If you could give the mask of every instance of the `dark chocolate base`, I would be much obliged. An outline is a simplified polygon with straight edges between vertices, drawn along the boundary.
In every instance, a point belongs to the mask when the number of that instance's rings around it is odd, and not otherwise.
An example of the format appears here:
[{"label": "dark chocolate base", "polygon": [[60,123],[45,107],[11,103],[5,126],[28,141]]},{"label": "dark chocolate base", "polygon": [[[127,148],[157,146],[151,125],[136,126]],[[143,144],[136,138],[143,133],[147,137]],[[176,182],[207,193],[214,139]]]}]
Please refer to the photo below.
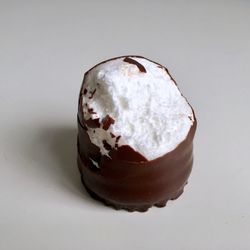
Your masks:
[{"label": "dark chocolate base", "polygon": [[[148,211],[148,209],[154,206],[159,208],[164,207],[165,207],[168,201],[171,200],[175,200],[179,198],[183,193],[184,191],[184,187],[174,194],[173,194],[171,198],[167,198],[163,200],[159,201],[155,203],[142,205],[128,205],[120,204],[110,200],[104,198],[98,195],[87,186],[84,180],[83,176],[81,172],[81,169],[85,167],[80,158],[78,154],[78,158],[77,161],[79,170],[81,174],[81,181],[86,190],[90,196],[94,199],[103,203],[107,206],[114,208],[116,210],[125,210],[129,212],[136,212],[134,211],[140,212],[144,212]],[[186,182],[184,186],[188,183]]]}]

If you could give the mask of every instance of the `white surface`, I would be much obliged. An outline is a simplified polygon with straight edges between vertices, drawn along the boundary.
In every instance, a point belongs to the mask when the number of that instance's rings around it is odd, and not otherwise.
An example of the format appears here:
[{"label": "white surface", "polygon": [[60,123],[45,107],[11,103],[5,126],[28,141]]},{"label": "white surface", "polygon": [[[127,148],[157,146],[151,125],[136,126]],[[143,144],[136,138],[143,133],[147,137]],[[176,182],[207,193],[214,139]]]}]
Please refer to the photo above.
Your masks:
[{"label": "white surface", "polygon": [[[152,160],[165,154],[175,149],[186,137],[194,121],[193,111],[165,69],[154,63],[144,58],[130,57],[128,58],[135,60],[145,68],[146,72],[141,72],[136,65],[124,62],[125,57],[116,59],[98,65],[87,74],[83,89],[88,92],[82,95],[82,106],[85,119],[97,119],[101,122],[107,116],[114,118],[114,122],[106,131],[102,128],[88,128],[87,132],[92,142],[99,147],[102,155],[108,155],[109,151],[104,146],[103,141],[105,140],[114,149],[117,141],[117,136],[120,136],[117,146],[128,145],[141,154],[148,160]],[[116,136],[114,138],[110,133]]]},{"label": "white surface", "polygon": [[[95,1],[87,3],[78,1],[0,1],[0,7],[0,165],[0,250],[59,249],[116,250],[134,249],[221,250],[250,249],[250,168],[249,164],[250,132],[249,108],[250,104],[250,35],[249,31],[250,15],[250,1],[154,1],[146,3],[134,1]],[[195,141],[195,161],[193,171],[184,195],[174,202],[170,202],[166,208],[154,208],[143,214],[112,210],[91,199],[81,186],[76,163],[76,122],[77,100],[83,72],[96,63],[106,58],[125,54],[140,54],[166,65],[195,109],[198,120],[198,128]]]}]

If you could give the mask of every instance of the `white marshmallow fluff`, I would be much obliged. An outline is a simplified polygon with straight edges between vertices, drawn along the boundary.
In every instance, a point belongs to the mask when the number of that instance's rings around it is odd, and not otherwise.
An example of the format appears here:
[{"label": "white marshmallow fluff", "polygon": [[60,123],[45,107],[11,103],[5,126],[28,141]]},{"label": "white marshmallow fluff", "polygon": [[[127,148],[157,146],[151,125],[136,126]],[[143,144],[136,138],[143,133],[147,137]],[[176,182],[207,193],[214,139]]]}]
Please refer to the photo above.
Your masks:
[{"label": "white marshmallow fluff", "polygon": [[[108,155],[109,152],[103,142],[108,143],[113,149],[124,145],[128,145],[141,154],[148,160],[152,160],[165,154],[175,149],[186,137],[190,129],[194,122],[194,115],[191,108],[165,69],[159,65],[144,58],[136,57],[126,57],[130,62],[124,61],[125,57],[124,57],[105,62],[92,69],[86,76],[83,88],[86,92],[82,96],[82,107],[85,120],[100,118],[101,128],[88,128],[87,132],[90,138],[91,142],[99,147],[103,155]],[[104,130],[102,122],[107,115],[113,119],[114,123]],[[140,64],[139,66],[131,62],[131,58]],[[141,64],[147,72],[140,70]]]}]

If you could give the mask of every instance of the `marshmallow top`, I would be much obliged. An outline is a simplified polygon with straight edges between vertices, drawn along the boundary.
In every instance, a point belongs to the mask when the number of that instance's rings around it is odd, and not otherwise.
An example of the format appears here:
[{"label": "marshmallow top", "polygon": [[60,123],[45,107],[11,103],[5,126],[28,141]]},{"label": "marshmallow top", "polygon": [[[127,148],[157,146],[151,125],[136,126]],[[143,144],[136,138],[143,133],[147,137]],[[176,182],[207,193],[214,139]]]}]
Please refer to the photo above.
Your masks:
[{"label": "marshmallow top", "polygon": [[87,126],[87,132],[92,143],[99,147],[102,154],[107,156],[110,150],[124,145],[128,145],[136,151],[143,155],[147,160],[152,160],[165,154],[175,149],[186,137],[190,129],[194,122],[194,115],[190,106],[177,87],[164,67],[141,57],[130,56],[114,59],[100,64],[89,71],[85,76],[82,98],[82,105],[84,120],[92,120],[99,119],[100,127]]}]

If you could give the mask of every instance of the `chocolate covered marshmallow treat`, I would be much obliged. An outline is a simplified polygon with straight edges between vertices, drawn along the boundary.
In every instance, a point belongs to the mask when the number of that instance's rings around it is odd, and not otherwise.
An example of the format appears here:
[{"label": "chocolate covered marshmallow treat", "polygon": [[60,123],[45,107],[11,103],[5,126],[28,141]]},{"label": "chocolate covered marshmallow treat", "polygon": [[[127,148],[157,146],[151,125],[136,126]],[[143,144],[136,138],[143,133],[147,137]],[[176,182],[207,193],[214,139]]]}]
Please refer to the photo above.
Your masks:
[{"label": "chocolate covered marshmallow treat", "polygon": [[78,166],[81,174],[82,182],[91,196],[117,209],[124,209],[130,211],[145,211],[152,206],[163,207],[167,201],[178,198],[182,193],[190,174],[193,162],[193,140],[196,128],[196,119],[192,108],[180,91],[166,68],[159,64],[140,56],[122,56],[105,61],[95,66],[85,73],[79,97],[78,116]]}]

